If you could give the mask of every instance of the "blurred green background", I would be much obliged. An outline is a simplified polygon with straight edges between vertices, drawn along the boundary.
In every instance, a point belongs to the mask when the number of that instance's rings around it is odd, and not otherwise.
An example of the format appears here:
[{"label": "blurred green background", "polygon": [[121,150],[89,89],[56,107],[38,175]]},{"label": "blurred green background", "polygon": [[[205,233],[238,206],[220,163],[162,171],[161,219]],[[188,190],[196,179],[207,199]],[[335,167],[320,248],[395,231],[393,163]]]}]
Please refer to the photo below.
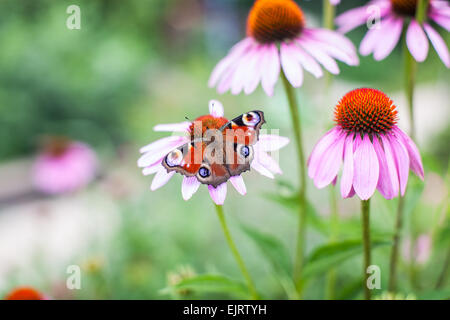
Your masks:
[{"label": "blurred green background", "polygon": [[[202,188],[188,203],[181,198],[181,176],[176,176],[164,187],[154,192],[149,191],[151,177],[143,177],[136,165],[140,147],[166,135],[151,130],[156,124],[179,122],[207,113],[209,99],[221,100],[228,119],[258,106],[266,113],[266,129],[280,129],[280,135],[292,137],[288,107],[280,83],[271,99],[259,87],[253,95],[219,95],[206,85],[212,68],[245,33],[245,20],[253,0],[99,0],[95,1],[2,0],[0,6],[0,191],[0,297],[16,285],[31,285],[55,298],[104,299],[229,298],[242,297],[234,284],[242,279],[226,244],[206,188]],[[431,257],[423,266],[402,261],[400,267],[400,292],[418,297],[450,298],[450,282],[435,287],[450,244],[448,201],[450,117],[449,73],[431,48],[429,57],[419,68],[416,102],[418,126],[418,142],[425,164],[426,178],[424,184],[411,174],[404,236],[433,235]],[[265,298],[288,299],[290,290],[284,274],[289,267],[282,262],[292,258],[296,219],[294,205],[290,199],[295,192],[296,159],[293,145],[289,145],[279,153],[284,175],[270,180],[252,172],[244,176],[249,192],[244,198],[230,188],[224,208],[234,237],[260,292]],[[306,76],[304,86],[298,90],[307,153],[331,124],[333,107],[340,97],[353,88],[367,86],[378,88],[393,98],[400,110],[400,128],[408,129],[406,100],[403,94],[403,69],[401,49],[399,45],[387,59],[377,63],[370,57],[362,57],[359,68],[339,64],[342,73],[327,86],[327,80]],[[62,135],[90,144],[98,152],[101,162],[101,176],[85,190],[58,197],[27,197],[30,167],[41,135]],[[328,270],[336,264],[336,298],[361,298],[360,282],[361,256],[355,253],[338,264],[330,263],[310,277],[305,298],[322,299],[327,296],[326,283]],[[309,181],[308,192],[315,213],[308,234],[308,253],[328,243],[330,234],[329,204],[330,190],[316,190]],[[397,200],[388,201],[376,194],[371,218],[375,238],[391,241]],[[340,216],[339,240],[360,238],[358,200],[338,200]],[[199,286],[193,289],[175,290],[172,285],[195,274],[220,274],[233,281],[216,290]],[[374,250],[373,261],[382,269],[382,288],[377,294],[386,291],[390,246],[381,246]],[[321,26],[321,1],[298,1],[306,13],[308,26]],[[67,265],[79,265],[82,270],[82,290],[66,290]],[[66,7],[75,3],[81,7],[81,30],[66,29]],[[359,28],[348,35],[358,45],[366,29]],[[346,0],[337,10],[342,12],[363,2]]]}]

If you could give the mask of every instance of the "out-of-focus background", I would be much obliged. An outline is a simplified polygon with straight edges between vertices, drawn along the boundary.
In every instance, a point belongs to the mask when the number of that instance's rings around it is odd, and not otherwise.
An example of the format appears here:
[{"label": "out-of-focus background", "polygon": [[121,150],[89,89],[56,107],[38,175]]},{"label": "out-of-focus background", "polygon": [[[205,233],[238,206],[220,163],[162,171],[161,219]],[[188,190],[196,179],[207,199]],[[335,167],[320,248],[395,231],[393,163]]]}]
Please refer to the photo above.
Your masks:
[{"label": "out-of-focus background", "polygon": [[[181,122],[207,113],[209,99],[218,99],[224,104],[226,116],[230,118],[257,107],[266,112],[266,129],[279,129],[281,135],[292,137],[287,101],[279,82],[274,97],[268,98],[259,87],[253,95],[219,95],[206,85],[212,68],[245,33],[246,16],[253,0],[100,0],[94,1],[2,0],[0,8],[0,298],[16,286],[30,285],[56,299],[112,299],[235,298],[234,292],[224,293],[170,289],[182,279],[197,274],[222,274],[231,279],[242,280],[225,241],[207,189],[203,187],[186,203],[181,196],[181,176],[177,175],[164,187],[154,192],[150,191],[151,177],[144,177],[136,165],[140,147],[166,135],[152,131],[155,124]],[[450,244],[448,215],[450,112],[449,72],[431,49],[427,61],[419,65],[416,98],[417,141],[424,160],[426,176],[424,184],[411,174],[404,235],[406,239],[432,239],[424,258],[412,263],[405,251],[399,264],[400,292],[418,297],[448,298],[449,281],[435,288]],[[278,238],[286,246],[288,255],[293,256],[296,216],[289,199],[296,185],[295,149],[292,144],[281,150],[280,161],[284,174],[272,181],[253,172],[244,175],[249,193],[243,197],[230,188],[224,208],[234,237],[260,292],[267,298],[286,299],[286,289],[249,233],[249,229]],[[338,99],[353,88],[367,86],[383,90],[398,105],[401,129],[409,130],[403,75],[402,53],[400,46],[386,60],[376,63],[372,57],[362,57],[359,68],[340,64],[341,75],[318,80],[307,74],[304,85],[298,92],[307,153],[332,124],[333,108]],[[96,152],[98,168],[95,179],[85,187],[60,194],[37,191],[33,174],[42,149],[58,152],[69,144],[68,140],[83,142]],[[309,181],[308,192],[318,222],[310,226],[308,252],[329,241],[328,229],[320,227],[328,222],[330,189],[318,190]],[[336,267],[336,298],[360,298],[361,255],[356,255]],[[376,194],[373,202],[372,223],[374,233],[390,241],[395,221],[396,200],[388,201]],[[340,239],[360,238],[358,199],[337,200],[341,220]],[[310,279],[305,298],[321,299],[326,296],[326,269]],[[321,26],[322,1],[298,1],[306,13],[308,26]],[[389,246],[374,249],[373,261],[382,269],[382,293],[387,289]],[[81,30],[71,30],[66,27],[67,7],[76,3],[81,9]],[[69,265],[81,266],[81,290],[67,290],[66,283]],[[337,9],[338,13],[363,3],[358,0],[345,0]],[[357,46],[366,30],[360,28],[348,34]],[[408,252],[406,241],[401,247]]]}]

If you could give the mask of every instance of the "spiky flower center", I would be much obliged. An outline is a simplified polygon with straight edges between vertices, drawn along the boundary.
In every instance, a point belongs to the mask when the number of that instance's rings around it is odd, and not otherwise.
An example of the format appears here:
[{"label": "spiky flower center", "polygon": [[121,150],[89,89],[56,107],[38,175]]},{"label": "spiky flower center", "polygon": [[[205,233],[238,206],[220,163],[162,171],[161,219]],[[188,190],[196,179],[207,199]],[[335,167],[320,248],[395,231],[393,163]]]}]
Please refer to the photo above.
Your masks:
[{"label": "spiky flower center", "polygon": [[300,34],[304,26],[304,16],[302,11],[298,5],[292,0],[256,0],[249,14],[247,24],[247,35],[252,37],[261,43],[272,43],[295,38]]},{"label": "spiky flower center", "polygon": [[416,15],[416,11],[418,0],[390,0],[391,3],[393,11],[398,14],[401,15],[413,17]]},{"label": "spiky flower center", "polygon": [[335,109],[335,120],[338,125],[348,132],[374,134],[386,133],[390,131],[397,121],[397,114],[396,107],[391,99],[382,92],[374,89],[365,88],[361,88],[349,92],[340,100]]}]

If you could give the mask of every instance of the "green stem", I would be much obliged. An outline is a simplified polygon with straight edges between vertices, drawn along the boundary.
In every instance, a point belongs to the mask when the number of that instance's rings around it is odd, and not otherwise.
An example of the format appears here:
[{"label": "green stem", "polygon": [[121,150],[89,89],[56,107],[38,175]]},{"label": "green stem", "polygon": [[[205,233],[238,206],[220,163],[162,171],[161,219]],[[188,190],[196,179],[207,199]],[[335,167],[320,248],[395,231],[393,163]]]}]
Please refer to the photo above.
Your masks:
[{"label": "green stem", "polygon": [[371,265],[371,254],[370,231],[370,200],[362,200],[361,202],[362,220],[363,238],[364,258],[363,279],[364,295],[366,300],[371,300],[371,292],[367,284],[368,275],[367,272],[368,267]]},{"label": "green stem", "polygon": [[228,245],[231,250],[236,261],[244,277],[251,295],[252,299],[257,300],[260,298],[257,292],[253,282],[249,274],[242,258],[240,255],[232,238],[226,222],[222,205],[215,205],[216,211]]},{"label": "green stem", "polygon": [[447,252],[446,258],[444,262],[444,266],[442,271],[439,277],[436,285],[436,289],[439,289],[443,287],[446,281],[449,268],[450,268],[450,247]]},{"label": "green stem", "polygon": [[323,0],[323,23],[324,27],[331,30],[334,29],[334,23],[335,11],[335,7],[331,4],[329,0]]},{"label": "green stem", "polygon": [[300,184],[298,197],[299,205],[299,215],[296,248],[296,252],[294,264],[293,276],[299,298],[301,296],[302,286],[301,282],[302,267],[303,267],[306,236],[307,212],[307,208],[305,196],[306,192],[306,171],[305,158],[302,145],[302,134],[300,121],[299,108],[295,95],[293,86],[291,86],[284,73],[282,71],[281,76],[286,93],[290,109],[295,138],[295,142],[298,155],[299,167],[298,169],[299,173],[298,179]]},{"label": "green stem", "polygon": [[395,230],[393,238],[393,245],[391,253],[390,262],[390,272],[388,288],[389,292],[396,292],[397,268],[398,258],[399,252],[400,238],[400,234],[402,229],[403,223],[403,216],[405,200],[404,197],[400,197],[399,199],[397,212]]},{"label": "green stem", "polygon": [[[336,241],[338,237],[339,232],[338,227],[339,216],[338,212],[336,194],[336,189],[334,186],[330,186],[330,205],[331,213],[330,222],[331,228],[329,241],[332,243]],[[332,267],[327,274],[326,293],[327,299],[331,300],[335,300],[335,292],[336,274],[336,270]]]}]

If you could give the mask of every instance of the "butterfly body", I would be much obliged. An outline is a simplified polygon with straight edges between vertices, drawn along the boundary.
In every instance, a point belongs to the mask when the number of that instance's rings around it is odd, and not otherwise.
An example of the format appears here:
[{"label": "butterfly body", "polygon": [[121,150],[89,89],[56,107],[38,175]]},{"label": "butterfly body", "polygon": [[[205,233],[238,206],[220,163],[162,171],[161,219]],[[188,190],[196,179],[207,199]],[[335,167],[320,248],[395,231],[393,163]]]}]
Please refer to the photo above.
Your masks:
[{"label": "butterfly body", "polygon": [[263,112],[256,110],[244,114],[230,121],[223,117],[215,117],[211,115],[202,116],[196,119],[189,128],[190,134],[190,142],[172,151],[163,159],[162,164],[169,172],[175,171],[189,177],[195,176],[199,182],[216,187],[225,182],[233,176],[239,175],[243,172],[250,170],[250,164],[253,158],[253,146],[258,140],[260,127],[265,123]]}]

